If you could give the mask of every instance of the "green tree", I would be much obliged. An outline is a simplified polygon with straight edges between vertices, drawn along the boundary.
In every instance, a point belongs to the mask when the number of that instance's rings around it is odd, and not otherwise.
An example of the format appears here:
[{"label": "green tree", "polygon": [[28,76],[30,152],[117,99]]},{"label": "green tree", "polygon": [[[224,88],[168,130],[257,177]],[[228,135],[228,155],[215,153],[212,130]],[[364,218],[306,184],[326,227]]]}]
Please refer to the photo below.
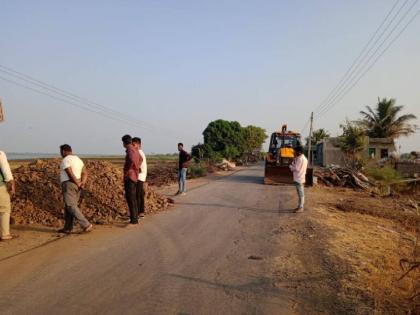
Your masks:
[{"label": "green tree", "polygon": [[244,146],[244,134],[241,125],[236,121],[228,121],[220,119],[215,121],[210,122],[203,132],[204,142],[204,146],[207,156],[212,159],[218,159],[222,158],[233,159],[237,159],[242,155]]},{"label": "green tree", "polygon": [[365,140],[366,138],[365,131],[356,123],[346,120],[345,124],[340,125],[344,133],[340,136],[338,138],[339,145],[341,149],[346,155],[350,163],[350,167],[356,168],[361,165],[362,159],[360,154],[364,149],[366,145]]},{"label": "green tree", "polygon": [[260,151],[262,146],[262,145],[267,137],[267,135],[265,129],[256,126],[250,125],[242,129],[244,140],[243,152],[246,154],[251,154],[255,151]]},{"label": "green tree", "polygon": [[[313,130],[312,136],[311,145],[314,146],[321,141],[326,138],[330,138],[330,134],[323,128],[321,128],[314,131]],[[306,138],[306,143],[309,143],[309,137]]]},{"label": "green tree", "polygon": [[366,111],[361,111],[360,113],[363,117],[359,122],[360,126],[364,129],[365,133],[370,137],[377,138],[397,138],[401,136],[407,136],[416,132],[417,126],[408,122],[417,118],[414,114],[405,114],[399,116],[404,106],[400,105],[396,105],[396,100],[392,98],[391,99],[383,98],[382,100],[378,97],[378,102],[374,110],[370,106],[366,106]]}]

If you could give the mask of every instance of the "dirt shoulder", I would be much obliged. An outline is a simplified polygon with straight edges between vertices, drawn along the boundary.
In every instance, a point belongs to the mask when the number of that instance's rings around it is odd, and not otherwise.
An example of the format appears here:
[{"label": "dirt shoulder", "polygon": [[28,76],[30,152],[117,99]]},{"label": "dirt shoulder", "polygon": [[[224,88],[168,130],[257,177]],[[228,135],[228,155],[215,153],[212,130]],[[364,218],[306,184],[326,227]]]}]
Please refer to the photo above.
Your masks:
[{"label": "dirt shoulder", "polygon": [[[312,238],[319,238],[322,242],[318,248],[316,242],[309,247],[305,246],[305,250],[319,250],[322,268],[336,282],[337,296],[348,307],[348,313],[361,314],[418,314],[420,310],[420,271],[417,265],[420,259],[419,236],[414,217],[413,221],[407,222],[405,215],[397,215],[402,201],[389,198],[373,198],[363,193],[347,189],[329,188],[318,186],[308,190],[309,205],[311,209],[306,218],[306,225],[311,227],[314,231]],[[312,254],[316,259],[317,255]]]}]

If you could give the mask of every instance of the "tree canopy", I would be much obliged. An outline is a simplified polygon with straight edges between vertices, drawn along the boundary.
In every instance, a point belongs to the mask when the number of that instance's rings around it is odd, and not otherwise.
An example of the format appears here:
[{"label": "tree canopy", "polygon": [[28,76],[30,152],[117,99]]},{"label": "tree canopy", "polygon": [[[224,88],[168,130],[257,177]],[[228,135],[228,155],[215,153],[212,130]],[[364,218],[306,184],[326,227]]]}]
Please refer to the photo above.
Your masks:
[{"label": "tree canopy", "polygon": [[378,98],[378,102],[375,108],[373,110],[370,106],[366,106],[366,111],[361,111],[360,113],[363,117],[359,122],[360,126],[364,129],[365,133],[370,137],[377,138],[397,138],[401,136],[407,136],[416,132],[417,126],[408,122],[417,118],[414,114],[408,114],[400,115],[401,112],[404,106],[400,105],[396,105],[396,100],[392,98],[390,99],[385,98],[381,99]]},{"label": "tree canopy", "polygon": [[351,167],[357,167],[359,161],[361,161],[360,153],[362,152],[366,145],[365,140],[366,138],[364,130],[357,124],[353,122],[346,120],[345,124],[340,125],[343,131],[342,135],[338,137],[339,145],[342,151],[345,152],[351,163]]},{"label": "tree canopy", "polygon": [[194,156],[199,157],[199,155],[214,159],[226,158],[232,160],[240,158],[245,154],[251,154],[253,151],[260,150],[262,145],[267,137],[264,129],[252,125],[244,127],[242,127],[238,121],[228,121],[220,119],[210,122],[203,132],[204,143],[194,146],[192,152]]}]

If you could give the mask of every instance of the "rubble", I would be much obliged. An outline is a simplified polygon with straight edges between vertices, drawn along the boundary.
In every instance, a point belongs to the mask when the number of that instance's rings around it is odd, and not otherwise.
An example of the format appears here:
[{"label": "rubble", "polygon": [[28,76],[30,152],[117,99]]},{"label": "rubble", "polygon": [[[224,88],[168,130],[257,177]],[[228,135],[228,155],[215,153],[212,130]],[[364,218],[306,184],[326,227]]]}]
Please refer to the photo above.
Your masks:
[{"label": "rubble", "polygon": [[349,168],[336,166],[332,166],[324,168],[318,168],[318,167],[314,169],[314,174],[318,179],[318,181],[330,187],[334,186],[356,188],[364,190],[369,190],[375,186],[365,175],[358,171],[353,170]]},{"label": "rubble", "polygon": [[216,164],[216,166],[220,169],[224,171],[231,171],[235,169],[236,168],[236,164],[225,159],[223,159],[221,163]]},{"label": "rubble", "polygon": [[[31,224],[35,223],[50,226],[61,226],[63,221],[63,204],[59,179],[59,159],[51,160],[37,160],[27,165],[22,166],[14,170],[17,192],[13,202],[12,216],[15,223],[20,224]],[[89,175],[87,184],[84,190],[81,205],[81,210],[88,219],[97,224],[109,224],[129,214],[124,196],[122,177],[122,170],[105,161],[86,161],[85,164]],[[146,213],[151,213],[167,209],[172,202],[166,198],[159,195],[145,185]]]},{"label": "rubble", "polygon": [[173,183],[177,181],[177,161],[172,163],[161,163],[150,165],[148,172],[147,178],[147,182],[151,185],[157,187],[167,185]]}]

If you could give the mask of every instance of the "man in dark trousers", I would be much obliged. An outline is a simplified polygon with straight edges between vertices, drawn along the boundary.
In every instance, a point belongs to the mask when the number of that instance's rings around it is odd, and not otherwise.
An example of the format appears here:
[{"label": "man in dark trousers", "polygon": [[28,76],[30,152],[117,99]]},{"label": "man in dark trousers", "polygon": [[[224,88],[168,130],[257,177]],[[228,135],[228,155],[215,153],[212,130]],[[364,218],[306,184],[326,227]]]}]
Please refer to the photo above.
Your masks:
[{"label": "man in dark trousers", "polygon": [[137,190],[137,184],[141,162],[141,158],[138,150],[134,147],[132,143],[132,139],[130,135],[124,135],[122,138],[123,145],[126,150],[126,154],[124,168],[124,185],[125,195],[127,202],[130,214],[130,225],[134,225],[138,224],[138,219]]},{"label": "man in dark trousers", "polygon": [[188,163],[191,159],[191,157],[183,148],[183,143],[178,143],[179,158],[178,177],[178,181],[179,189],[176,195],[186,195],[186,176],[188,167]]}]

